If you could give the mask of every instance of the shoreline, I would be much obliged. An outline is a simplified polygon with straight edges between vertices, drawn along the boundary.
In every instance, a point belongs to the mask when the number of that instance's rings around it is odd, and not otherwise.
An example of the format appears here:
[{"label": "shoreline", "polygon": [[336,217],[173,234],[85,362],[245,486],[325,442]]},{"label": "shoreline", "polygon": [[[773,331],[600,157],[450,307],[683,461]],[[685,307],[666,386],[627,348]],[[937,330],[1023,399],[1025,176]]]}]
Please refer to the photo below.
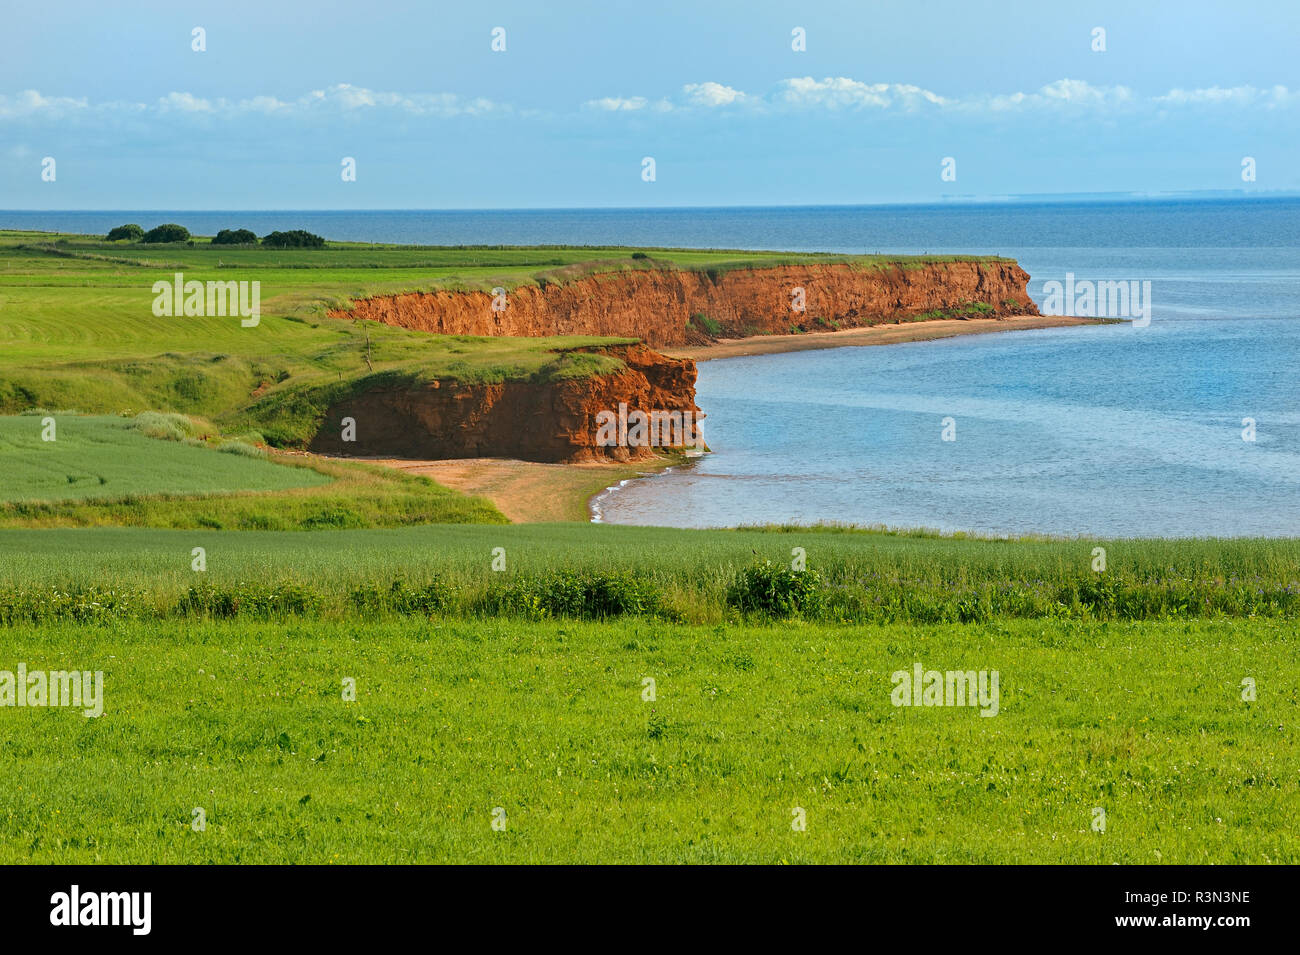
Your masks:
[{"label": "shoreline", "polygon": [[[444,459],[349,458],[425,476],[450,489],[486,497],[514,524],[551,522],[604,523],[600,501],[632,480],[661,473],[683,463],[682,455],[660,453],[647,460],[624,463],[546,463],[496,457]],[[1088,325],[1114,324],[1116,320],[1067,316],[1021,316],[999,319],[943,319],[900,324],[883,324],[829,332],[722,339],[710,345],[660,349],[661,354],[698,361],[844,347],[886,345],[945,339],[958,336]]]},{"label": "shoreline", "polygon": [[935,340],[966,335],[1092,325],[1115,324],[1113,319],[1060,316],[1025,315],[1005,318],[939,319],[898,324],[881,324],[841,330],[790,335],[769,335],[732,339],[720,339],[708,345],[659,348],[660,353],[673,358],[688,358],[699,362],[718,359],[856,346],[873,346]]},{"label": "shoreline", "polygon": [[[608,462],[545,463],[494,457],[426,460],[362,457],[342,459],[379,465],[426,477],[449,489],[485,497],[514,524],[552,522],[599,523],[599,509],[593,503],[609,491],[628,481],[660,472],[681,463],[681,455],[660,453],[651,458],[626,463]],[[334,461],[334,456],[320,455]]]}]

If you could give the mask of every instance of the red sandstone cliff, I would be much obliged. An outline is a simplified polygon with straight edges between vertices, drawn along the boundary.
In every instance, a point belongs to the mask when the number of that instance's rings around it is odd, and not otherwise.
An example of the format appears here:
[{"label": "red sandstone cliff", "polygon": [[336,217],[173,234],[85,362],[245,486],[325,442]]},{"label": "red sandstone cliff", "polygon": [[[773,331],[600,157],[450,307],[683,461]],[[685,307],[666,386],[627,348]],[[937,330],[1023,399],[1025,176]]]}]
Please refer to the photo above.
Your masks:
[{"label": "red sandstone cliff", "polygon": [[[644,268],[596,274],[559,283],[517,287],[508,293],[504,310],[493,310],[493,296],[484,292],[432,291],[358,300],[352,309],[331,312],[332,317],[371,320],[429,333],[484,336],[546,336],[579,335],[637,339],[656,347],[679,345],[721,337],[846,328],[910,319],[936,310],[988,316],[1038,314],[1026,291],[1028,275],[1009,259],[868,268],[844,264],[819,264],[721,271]],[[329,407],[311,450],[352,455],[438,459],[497,455],[537,461],[628,460],[650,456],[653,448],[637,444],[632,429],[620,430],[616,446],[603,446],[599,429],[601,413],[680,413],[702,418],[694,402],[695,362],[667,357],[643,345],[613,345],[596,349],[619,357],[626,365],[615,373],[548,382],[511,381],[495,384],[467,384],[447,379],[412,386],[378,385]],[[355,419],[356,441],[342,441],[341,420]],[[696,436],[688,425],[668,446],[692,445]],[[795,289],[803,289],[804,310],[792,309]]]},{"label": "red sandstone cliff", "polygon": [[[668,358],[642,345],[616,345],[595,349],[622,359],[624,367],[614,373],[550,382],[509,381],[492,384],[467,384],[444,379],[416,386],[376,387],[330,406],[310,447],[313,451],[336,454],[434,459],[473,457],[510,457],[534,461],[633,460],[651,456],[655,450],[613,432],[622,442],[610,447],[598,445],[598,416],[603,412],[618,416],[621,404],[631,411],[678,413],[688,421],[702,417],[694,401],[696,366],[692,360]],[[355,420],[355,441],[343,442],[341,422],[346,416]],[[672,446],[692,445],[697,435],[683,429]]]},{"label": "red sandstone cliff", "polygon": [[[687,324],[698,313],[721,325],[717,338],[824,329],[829,326],[853,327],[907,319],[936,310],[958,310],[976,303],[992,308],[988,315],[1038,314],[1026,291],[1027,274],[1011,260],[938,263],[870,269],[846,264],[797,265],[713,272],[660,269],[639,269],[602,273],[557,284],[518,287],[508,292],[505,309],[494,312],[492,295],[483,292],[434,291],[358,300],[352,310],[331,311],[332,317],[368,319],[430,333],[488,336],[528,336],[583,335],[638,338],[655,348],[680,345],[703,338],[702,323]],[[804,311],[791,308],[795,288],[804,289]]]}]

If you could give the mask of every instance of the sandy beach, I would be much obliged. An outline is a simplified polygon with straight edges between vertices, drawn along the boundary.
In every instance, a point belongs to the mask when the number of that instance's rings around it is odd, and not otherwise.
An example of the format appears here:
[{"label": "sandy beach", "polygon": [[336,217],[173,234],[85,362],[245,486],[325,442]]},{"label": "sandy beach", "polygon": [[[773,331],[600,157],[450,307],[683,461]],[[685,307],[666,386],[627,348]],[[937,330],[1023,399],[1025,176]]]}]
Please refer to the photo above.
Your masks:
[{"label": "sandy beach", "polygon": [[956,336],[1105,323],[1109,320],[1066,316],[1038,316],[1034,315],[994,319],[955,319],[933,320],[900,324],[883,324],[837,331],[787,335],[770,335],[733,339],[721,339],[709,345],[658,349],[671,357],[694,359],[698,361],[754,355],[851,346],[868,346],[941,339]]},{"label": "sandy beach", "polygon": [[659,471],[675,462],[675,456],[659,455],[652,459],[633,463],[545,463],[499,458],[483,458],[436,460],[364,459],[368,462],[428,477],[446,487],[467,493],[485,496],[513,523],[531,523],[561,521],[588,521],[591,516],[588,502],[606,488],[627,479]]}]

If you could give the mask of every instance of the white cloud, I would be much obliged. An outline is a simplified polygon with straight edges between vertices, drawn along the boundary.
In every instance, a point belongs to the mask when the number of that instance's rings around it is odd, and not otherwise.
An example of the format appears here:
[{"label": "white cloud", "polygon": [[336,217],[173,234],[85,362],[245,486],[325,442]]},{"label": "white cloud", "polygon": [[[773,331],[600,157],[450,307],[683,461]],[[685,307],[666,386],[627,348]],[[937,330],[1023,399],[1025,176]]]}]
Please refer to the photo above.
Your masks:
[{"label": "white cloud", "polygon": [[209,113],[213,111],[213,104],[209,100],[198,98],[187,92],[171,92],[166,96],[159,99],[159,111],[164,112]]},{"label": "white cloud", "polygon": [[1187,90],[1176,88],[1153,100],[1157,103],[1167,106],[1209,105],[1214,106],[1220,105],[1247,106],[1259,105],[1270,108],[1295,104],[1300,98],[1300,92],[1288,90],[1286,86],[1278,85],[1264,90],[1248,85],[1228,88],[1214,87]]},{"label": "white cloud", "polygon": [[725,106],[740,102],[746,98],[745,94],[731,87],[711,81],[701,83],[684,85],[683,90],[689,104],[695,106],[714,107]]},{"label": "white cloud", "polygon": [[643,97],[624,98],[620,97],[605,97],[598,99],[590,100],[583,104],[585,109],[616,112],[627,111],[635,111],[643,109],[648,105],[648,100]]},{"label": "white cloud", "polygon": [[1062,78],[1031,91],[946,96],[913,84],[869,83],[846,77],[804,77],[786,78],[765,94],[745,92],[713,81],[685,85],[677,101],[661,100],[651,104],[645,97],[612,97],[588,101],[584,107],[615,112],[651,109],[663,111],[693,107],[706,108],[735,105],[754,111],[841,111],[860,110],[910,112],[921,110],[953,111],[970,116],[1018,112],[1076,110],[1151,110],[1177,107],[1189,109],[1227,105],[1268,109],[1300,106],[1300,93],[1282,86],[1260,89],[1249,86],[1189,90],[1175,89],[1164,94],[1142,96],[1124,85],[1094,85],[1082,80]]},{"label": "white cloud", "polygon": [[283,100],[267,94],[238,100],[204,98],[185,91],[173,91],[157,99],[154,104],[114,101],[91,105],[86,98],[47,97],[32,89],[10,96],[0,95],[0,119],[36,116],[60,117],[74,111],[92,111],[100,113],[144,113],[234,116],[251,113],[286,116],[314,112],[350,113],[358,111],[387,109],[418,115],[453,116],[482,114],[511,109],[484,98],[465,98],[449,93],[400,93],[372,90],[347,84],[337,84],[325,89],[312,91],[294,100]]},{"label": "white cloud", "polygon": [[1031,93],[1022,92],[974,97],[962,100],[957,104],[963,109],[977,111],[984,110],[998,112],[1027,109],[1058,108],[1062,106],[1113,107],[1137,103],[1136,98],[1131,90],[1123,86],[1093,86],[1085,81],[1065,78],[1050,83]]},{"label": "white cloud", "polygon": [[0,95],[0,118],[4,119],[38,115],[45,115],[53,117],[61,116],[71,112],[89,108],[88,100],[84,98],[56,97],[47,97],[34,90],[25,90],[13,96]]},{"label": "white cloud", "polygon": [[245,109],[252,112],[259,112],[271,114],[291,109],[293,104],[278,99],[272,96],[256,96],[241,102]]},{"label": "white cloud", "polygon": [[[509,108],[500,106],[485,98],[463,98],[451,93],[401,93],[372,90],[347,84],[337,84],[322,90],[315,90],[294,102],[283,104],[283,109],[289,111],[312,109],[333,109],[344,112],[374,109],[389,109],[420,115],[452,116],[461,115],[476,115]],[[241,110],[248,110],[250,101],[244,100],[238,105]]]},{"label": "white cloud", "polygon": [[777,103],[795,108],[825,108],[830,109],[869,108],[887,109],[893,107],[912,109],[926,105],[940,106],[950,101],[935,93],[913,85],[880,83],[870,84],[844,77],[829,77],[819,80],[809,77],[787,79],[779,84],[774,99]]},{"label": "white cloud", "polygon": [[[952,111],[971,116],[1050,110],[1185,110],[1231,108],[1270,110],[1300,106],[1300,93],[1281,85],[1264,88],[1249,86],[1174,89],[1159,95],[1141,96],[1125,86],[1095,86],[1083,80],[1062,78],[1030,92],[980,93],[952,98],[911,84],[867,83],[850,77],[801,77],[785,78],[766,93],[750,93],[713,81],[685,84],[676,97],[608,96],[585,101],[582,110],[615,113],[667,113],[672,111],[732,107],[749,112],[792,111]],[[340,83],[289,100],[263,94],[239,100],[210,99],[184,91],[172,91],[151,103],[109,101],[93,104],[86,98],[46,96],[32,89],[0,97],[0,121],[19,119],[59,119],[76,115],[159,114],[223,117],[257,114],[268,117],[343,115],[388,111],[441,118],[498,114],[535,115],[488,99],[447,93],[404,93],[376,90]]]}]

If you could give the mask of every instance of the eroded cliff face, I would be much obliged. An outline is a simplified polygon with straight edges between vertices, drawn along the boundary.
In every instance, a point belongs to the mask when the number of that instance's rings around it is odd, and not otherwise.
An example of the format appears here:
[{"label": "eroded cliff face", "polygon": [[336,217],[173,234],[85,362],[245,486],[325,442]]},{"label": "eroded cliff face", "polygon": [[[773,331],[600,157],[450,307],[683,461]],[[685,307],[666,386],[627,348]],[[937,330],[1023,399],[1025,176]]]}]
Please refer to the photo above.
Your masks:
[{"label": "eroded cliff face", "polygon": [[[695,362],[663,356],[651,348],[697,343],[713,338],[847,328],[905,320],[937,311],[990,317],[1038,313],[1025,290],[1029,276],[1012,261],[987,261],[862,270],[843,263],[709,272],[652,268],[601,273],[556,284],[520,287],[508,292],[504,309],[495,309],[489,293],[437,291],[358,300],[352,310],[331,312],[337,318],[365,319],[436,334],[525,337],[575,335],[641,339],[644,344],[592,348],[621,358],[626,366],[614,373],[565,380],[468,384],[448,379],[415,386],[378,386],[330,407],[310,448],[315,451],[350,455],[417,458],[510,457],[534,461],[633,460],[650,457],[657,447],[698,447]],[[355,420],[355,441],[343,441],[342,419]],[[653,416],[647,429],[637,415]],[[801,293],[804,309],[792,308]]]},{"label": "eroded cliff face", "polygon": [[[639,344],[592,349],[619,357],[626,365],[615,373],[549,382],[506,382],[491,384],[468,384],[444,379],[415,387],[376,388],[330,406],[311,446],[312,451],[335,454],[430,459],[505,457],[544,462],[643,459],[654,455],[656,444],[641,444],[633,427],[619,429],[618,422],[637,421],[634,411],[678,416],[670,420],[664,417],[648,442],[667,437],[659,446],[680,447],[695,445],[699,438],[692,425],[701,416],[693,398],[697,367],[692,360],[669,358]],[[355,441],[343,441],[342,422],[345,417],[355,421]],[[601,421],[614,424],[602,430]]]},{"label": "eroded cliff face", "polygon": [[[519,287],[507,293],[505,309],[493,310],[493,296],[485,292],[434,291],[358,300],[351,311],[332,311],[332,317],[368,319],[430,333],[487,336],[527,336],[582,335],[637,338],[656,348],[701,341],[707,332],[702,321],[687,322],[699,314],[722,327],[713,337],[731,337],[863,326],[907,319],[938,310],[959,310],[977,304],[988,307],[987,316],[1038,314],[1025,288],[1029,277],[1014,261],[934,263],[922,266],[863,269],[844,264],[789,266],[716,272],[645,269],[603,273],[558,284]],[[804,310],[793,309],[797,289],[803,289]]]}]

